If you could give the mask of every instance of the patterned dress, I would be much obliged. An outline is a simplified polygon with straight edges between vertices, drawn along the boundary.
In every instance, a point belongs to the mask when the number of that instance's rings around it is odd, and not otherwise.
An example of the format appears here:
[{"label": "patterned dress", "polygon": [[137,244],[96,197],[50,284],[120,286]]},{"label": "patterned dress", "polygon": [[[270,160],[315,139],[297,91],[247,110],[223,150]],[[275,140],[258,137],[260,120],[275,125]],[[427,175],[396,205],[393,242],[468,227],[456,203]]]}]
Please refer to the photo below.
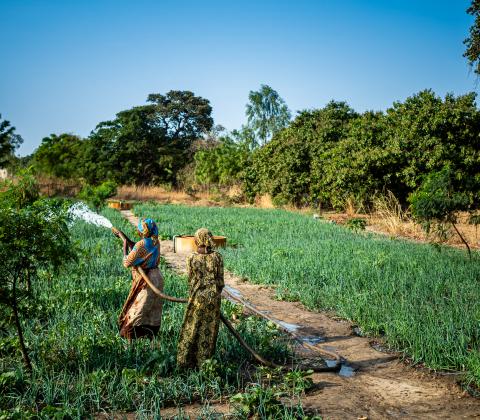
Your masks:
[{"label": "patterned dress", "polygon": [[130,292],[124,305],[118,320],[121,336],[128,339],[137,338],[144,336],[152,337],[158,333],[161,323],[163,300],[158,297],[146,283],[136,268],[137,266],[141,266],[145,271],[151,281],[159,290],[163,291],[163,278],[158,266],[160,259],[160,246],[159,242],[150,238],[145,238],[137,242],[129,254],[124,258],[123,263],[125,267],[132,267],[132,286]]},{"label": "patterned dress", "polygon": [[190,368],[199,367],[203,361],[210,358],[214,355],[220,320],[221,292],[224,286],[224,280],[223,257],[218,253],[213,251],[206,254],[193,253],[187,259],[187,270],[189,281],[189,298],[179,339],[177,355],[177,363],[180,368]]}]

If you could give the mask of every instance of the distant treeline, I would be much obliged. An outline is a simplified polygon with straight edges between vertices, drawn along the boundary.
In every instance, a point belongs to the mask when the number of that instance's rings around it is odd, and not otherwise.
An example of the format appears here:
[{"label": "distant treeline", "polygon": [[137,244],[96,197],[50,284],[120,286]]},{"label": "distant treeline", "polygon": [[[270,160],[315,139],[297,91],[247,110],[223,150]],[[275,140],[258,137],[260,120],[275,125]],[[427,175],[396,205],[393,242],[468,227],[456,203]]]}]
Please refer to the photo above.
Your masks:
[{"label": "distant treeline", "polygon": [[268,193],[280,203],[311,204],[339,207],[349,198],[368,205],[374,195],[389,190],[403,203],[407,202],[408,195],[418,188],[426,175],[449,167],[456,190],[467,190],[470,194],[471,204],[478,203],[480,187],[480,113],[476,106],[474,93],[456,97],[448,94],[443,100],[428,89],[408,98],[403,102],[397,102],[385,112],[371,112],[357,113],[344,102],[331,102],[321,109],[301,112],[289,126],[280,132],[264,147],[255,152],[245,177],[247,190],[250,194]]},{"label": "distant treeline", "polygon": [[468,194],[469,208],[478,206],[480,186],[480,113],[476,105],[474,93],[458,96],[448,95],[442,99],[430,90],[421,91],[402,102],[396,102],[384,112],[356,112],[347,103],[333,101],[320,109],[302,111],[291,121],[288,109],[276,92],[267,86],[263,86],[259,92],[250,92],[250,102],[247,106],[248,124],[228,134],[214,124],[210,102],[187,91],[170,91],[166,95],[154,94],[148,96],[147,104],[119,112],[113,120],[100,123],[86,140],[72,134],[51,135],[43,140],[40,146],[28,160],[38,173],[66,179],[79,179],[94,185],[109,179],[119,184],[155,185],[166,184],[181,188],[241,185],[247,200],[253,200],[257,195],[270,194],[276,204],[308,205],[339,208],[349,200],[367,206],[375,195],[390,191],[405,205],[409,195],[418,189],[427,175],[447,169],[453,189]]}]

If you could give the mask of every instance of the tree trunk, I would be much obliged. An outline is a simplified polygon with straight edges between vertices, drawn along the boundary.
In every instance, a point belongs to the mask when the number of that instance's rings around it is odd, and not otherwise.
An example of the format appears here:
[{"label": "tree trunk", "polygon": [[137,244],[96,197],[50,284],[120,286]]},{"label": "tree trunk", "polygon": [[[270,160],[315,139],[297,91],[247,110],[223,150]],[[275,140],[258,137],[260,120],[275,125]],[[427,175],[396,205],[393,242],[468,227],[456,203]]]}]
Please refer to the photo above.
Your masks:
[{"label": "tree trunk", "polygon": [[13,286],[13,294],[12,307],[14,315],[15,323],[19,340],[22,355],[25,367],[29,374],[31,374],[33,370],[31,362],[24,342],[24,338],[19,316],[17,304],[16,293],[16,279],[14,279]]},{"label": "tree trunk", "polygon": [[462,235],[456,226],[455,223],[451,222],[451,223],[455,230],[458,235],[462,241],[465,245],[467,249],[469,257],[470,261],[471,259],[471,251],[469,246],[467,242]]},{"label": "tree trunk", "polygon": [[30,270],[27,269],[26,274],[26,284],[27,292],[31,293],[31,281]]}]

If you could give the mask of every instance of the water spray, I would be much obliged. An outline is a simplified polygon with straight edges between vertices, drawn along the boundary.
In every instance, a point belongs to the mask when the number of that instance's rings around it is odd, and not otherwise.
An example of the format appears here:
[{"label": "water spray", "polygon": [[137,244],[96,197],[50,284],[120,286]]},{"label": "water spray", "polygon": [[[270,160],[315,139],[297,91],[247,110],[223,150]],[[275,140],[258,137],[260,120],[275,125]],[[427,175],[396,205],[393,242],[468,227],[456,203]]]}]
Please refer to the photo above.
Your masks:
[{"label": "water spray", "polygon": [[78,202],[69,207],[68,213],[72,218],[77,219],[81,219],[90,224],[93,224],[97,226],[105,227],[111,229],[113,226],[111,222],[105,217],[94,212],[83,202]]}]

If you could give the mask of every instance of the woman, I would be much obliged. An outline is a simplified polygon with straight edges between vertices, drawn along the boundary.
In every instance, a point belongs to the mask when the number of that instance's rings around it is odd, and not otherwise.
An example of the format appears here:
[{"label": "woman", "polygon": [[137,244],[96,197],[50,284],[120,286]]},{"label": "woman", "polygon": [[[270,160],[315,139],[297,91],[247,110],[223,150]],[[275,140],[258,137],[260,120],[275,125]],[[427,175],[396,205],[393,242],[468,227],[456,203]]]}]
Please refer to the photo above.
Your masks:
[{"label": "woman", "polygon": [[162,301],[145,282],[136,267],[140,267],[144,270],[151,281],[159,290],[163,292],[163,277],[158,267],[160,259],[160,244],[158,238],[158,229],[153,219],[140,219],[137,228],[142,240],[134,244],[122,232],[115,229],[113,233],[122,238],[124,255],[123,264],[126,268],[132,267],[132,287],[118,319],[120,335],[130,341],[135,338],[146,337],[151,339],[158,333],[161,324],[162,306]]},{"label": "woman", "polygon": [[180,368],[190,368],[199,367],[203,361],[210,358],[214,355],[220,320],[221,292],[224,286],[223,258],[219,253],[213,250],[214,246],[212,234],[208,229],[202,228],[195,233],[195,243],[198,249],[188,257],[186,262],[189,285],[189,299],[179,339],[177,355],[177,363]]}]

